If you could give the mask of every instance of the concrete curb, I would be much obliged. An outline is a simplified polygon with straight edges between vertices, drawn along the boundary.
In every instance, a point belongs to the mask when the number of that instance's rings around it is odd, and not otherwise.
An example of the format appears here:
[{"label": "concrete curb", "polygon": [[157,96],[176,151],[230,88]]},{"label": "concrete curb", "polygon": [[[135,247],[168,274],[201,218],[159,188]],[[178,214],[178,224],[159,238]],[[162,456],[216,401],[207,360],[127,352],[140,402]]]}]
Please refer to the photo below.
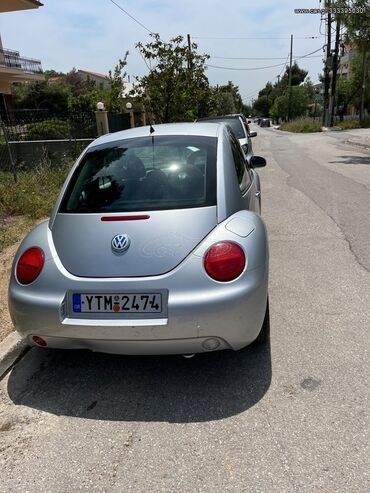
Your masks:
[{"label": "concrete curb", "polygon": [[322,126],[322,132],[331,132],[335,131],[336,132],[340,131],[340,132],[344,130],[340,127],[332,126],[334,127],[328,127]]},{"label": "concrete curb", "polygon": [[12,331],[0,344],[0,379],[1,379],[28,347],[27,344],[21,337],[18,333]]},{"label": "concrete curb", "polygon": [[346,143],[354,146],[362,148],[368,150],[370,150],[370,142],[369,144],[365,144],[351,140],[352,139],[350,139],[346,141]]}]

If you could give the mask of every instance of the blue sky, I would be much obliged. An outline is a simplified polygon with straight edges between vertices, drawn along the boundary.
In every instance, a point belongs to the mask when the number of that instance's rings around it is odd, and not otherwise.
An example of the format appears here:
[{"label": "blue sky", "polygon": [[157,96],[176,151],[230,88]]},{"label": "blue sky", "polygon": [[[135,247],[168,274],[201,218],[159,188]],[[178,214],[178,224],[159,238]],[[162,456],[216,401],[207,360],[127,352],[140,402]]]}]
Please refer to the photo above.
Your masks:
[{"label": "blue sky", "polygon": [[[324,38],[312,39],[297,39],[307,36],[320,36],[320,15],[294,15],[294,8],[319,8],[319,0],[253,0],[234,0],[230,3],[223,0],[185,0],[178,2],[171,0],[114,0],[151,30],[159,33],[164,40],[180,34],[190,34],[199,45],[198,51],[217,57],[288,57],[291,33],[295,36],[294,55],[303,55],[319,48],[324,44]],[[133,21],[108,0],[43,0],[44,6],[37,10],[0,14],[0,31],[4,47],[20,51],[23,56],[41,59],[44,69],[67,71],[74,67],[104,73],[113,67],[126,50],[130,52],[127,70],[132,77],[146,74],[147,68],[134,46],[137,41],[147,42],[149,38],[148,32]],[[284,66],[255,71],[237,71],[209,68],[207,74],[211,84],[225,84],[230,79],[236,84],[247,103],[269,81],[274,82]],[[224,67],[244,68],[283,64],[285,60],[237,60],[213,58],[208,63]],[[322,67],[322,58],[300,60],[299,65],[306,69],[314,83]],[[196,39],[211,38],[239,37],[258,38],[267,37],[283,39]]]}]

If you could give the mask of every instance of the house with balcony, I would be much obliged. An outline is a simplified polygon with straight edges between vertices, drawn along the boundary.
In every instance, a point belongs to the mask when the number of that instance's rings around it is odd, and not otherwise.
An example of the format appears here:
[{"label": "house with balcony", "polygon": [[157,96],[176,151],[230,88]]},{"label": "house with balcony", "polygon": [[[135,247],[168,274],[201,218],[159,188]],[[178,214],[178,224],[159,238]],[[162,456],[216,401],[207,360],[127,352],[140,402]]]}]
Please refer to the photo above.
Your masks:
[{"label": "house with balcony", "polygon": [[[3,47],[2,41],[0,35],[0,113],[6,116],[12,110],[11,85],[15,82],[43,81],[44,77],[40,60],[32,58],[25,57],[16,50],[8,49]],[[36,0],[1,0],[0,5],[0,13],[40,8],[43,4]]]}]

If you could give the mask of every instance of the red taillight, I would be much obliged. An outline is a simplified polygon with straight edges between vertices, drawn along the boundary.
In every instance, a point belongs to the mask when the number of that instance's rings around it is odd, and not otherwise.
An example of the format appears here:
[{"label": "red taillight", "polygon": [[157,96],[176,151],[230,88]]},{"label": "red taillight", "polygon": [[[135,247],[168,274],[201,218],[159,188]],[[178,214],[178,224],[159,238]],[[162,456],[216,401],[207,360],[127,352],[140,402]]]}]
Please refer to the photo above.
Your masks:
[{"label": "red taillight", "polygon": [[210,277],[218,281],[226,282],[237,278],[244,270],[246,263],[246,257],[242,248],[237,244],[230,242],[221,242],[212,246],[207,252],[204,259],[204,266],[207,273]]},{"label": "red taillight", "polygon": [[18,281],[22,284],[30,284],[38,277],[41,272],[44,265],[45,258],[44,257],[44,253],[41,249],[36,247],[32,247],[22,254],[18,261],[16,269],[16,276]]}]

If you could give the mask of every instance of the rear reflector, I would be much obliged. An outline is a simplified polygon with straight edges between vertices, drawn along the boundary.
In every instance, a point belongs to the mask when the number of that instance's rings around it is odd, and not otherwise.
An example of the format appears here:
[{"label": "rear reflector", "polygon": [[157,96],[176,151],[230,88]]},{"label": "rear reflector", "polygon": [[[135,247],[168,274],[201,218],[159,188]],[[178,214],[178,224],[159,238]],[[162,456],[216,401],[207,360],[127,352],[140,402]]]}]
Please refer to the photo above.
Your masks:
[{"label": "rear reflector", "polygon": [[151,217],[148,215],[138,215],[136,216],[107,216],[101,217],[101,221],[104,222],[111,222],[126,221],[145,220],[149,219]]},{"label": "rear reflector", "polygon": [[42,338],[38,336],[32,336],[32,340],[39,346],[43,347],[47,346],[47,342]]},{"label": "rear reflector", "polygon": [[210,277],[218,281],[227,282],[236,279],[244,270],[246,263],[246,257],[242,248],[234,242],[220,242],[213,245],[207,252],[204,259],[204,266],[207,273]]},{"label": "rear reflector", "polygon": [[18,281],[22,284],[26,285],[32,283],[38,277],[41,272],[44,265],[45,259],[43,250],[37,247],[32,247],[24,252],[19,259],[16,268],[16,277]]}]

